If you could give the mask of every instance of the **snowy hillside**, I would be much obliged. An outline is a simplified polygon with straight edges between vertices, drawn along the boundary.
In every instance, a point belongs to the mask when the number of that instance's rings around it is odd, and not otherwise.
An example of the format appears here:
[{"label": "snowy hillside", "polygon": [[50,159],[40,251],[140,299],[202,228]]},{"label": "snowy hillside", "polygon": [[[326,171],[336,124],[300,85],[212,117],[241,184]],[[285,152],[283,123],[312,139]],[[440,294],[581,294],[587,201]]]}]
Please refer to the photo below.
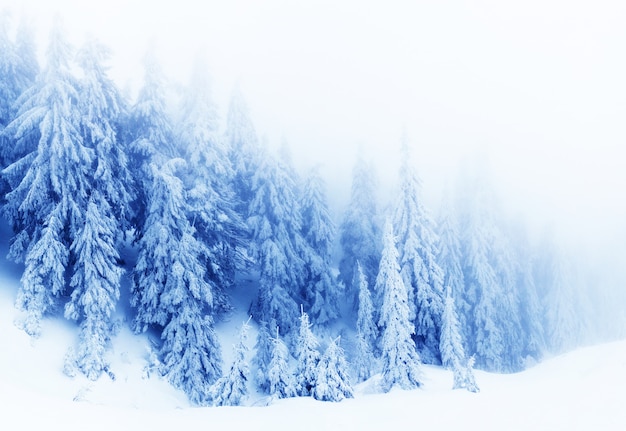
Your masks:
[{"label": "snowy hillside", "polygon": [[[603,344],[626,336],[626,240],[621,213],[611,212],[619,227],[607,230],[616,249],[587,245],[579,225],[568,234],[550,226],[550,219],[569,226],[572,216],[550,216],[544,229],[515,214],[516,192],[503,187],[497,171],[508,169],[502,159],[473,148],[475,140],[515,150],[519,138],[513,124],[499,132],[491,118],[474,137],[463,125],[477,113],[487,113],[475,100],[488,100],[482,92],[458,118],[433,110],[437,123],[459,131],[459,137],[427,136],[428,116],[415,116],[396,140],[402,110],[386,107],[395,116],[382,139],[349,148],[367,130],[345,123],[327,148],[308,144],[328,132],[322,122],[279,144],[254,124],[259,112],[246,102],[247,86],[234,85],[227,106],[214,97],[227,84],[211,79],[211,65],[219,62],[210,52],[198,52],[184,82],[169,74],[156,46],[134,56],[142,59],[142,82],[126,89],[107,72],[120,60],[103,40],[74,41],[61,19],[56,19],[43,46],[37,47],[37,28],[8,12],[0,15],[0,343],[0,418],[21,428],[53,424],[64,429],[221,429],[421,429],[476,428],[498,429],[623,428],[622,407],[626,343]],[[440,138],[464,141],[464,148],[446,155],[459,166],[438,182],[422,181],[430,150],[440,146]],[[582,190],[556,187],[551,200],[575,190],[576,205],[594,206]],[[345,181],[338,181],[314,160],[338,162]],[[560,124],[550,115],[554,136],[565,137],[570,121]],[[291,157],[292,139],[295,152],[317,152],[303,164]],[[524,185],[535,173],[534,160],[524,165]],[[410,103],[430,112],[432,103],[418,98]],[[368,86],[368,105],[384,106]],[[598,145],[595,133],[582,136],[579,143]],[[589,182],[590,171],[581,166],[574,177]],[[573,145],[553,163],[565,166]],[[368,146],[385,147],[384,163]],[[314,109],[324,111],[336,101],[330,97]],[[337,105],[337,119],[354,113]],[[605,225],[607,218],[595,216],[593,226]],[[517,114],[504,108],[506,123]],[[540,188],[556,183],[552,174]],[[604,195],[615,201],[621,190]],[[578,83],[566,92],[578,94]]]},{"label": "snowy hillside", "polygon": [[[14,276],[5,273],[9,265],[4,265],[0,278],[0,343],[4,348],[0,358],[0,404],[2,408],[2,422],[14,428],[27,429],[50,425],[67,430],[92,429],[96,430],[181,429],[195,427],[268,430],[339,429],[399,429],[417,423],[421,429],[625,429],[626,415],[623,403],[626,398],[626,341],[585,348],[548,360],[522,373],[503,375],[475,371],[482,392],[473,394],[463,390],[452,391],[452,373],[439,367],[424,366],[424,387],[413,391],[392,390],[389,394],[373,393],[372,388],[379,375],[356,387],[355,398],[338,403],[326,403],[307,398],[295,398],[276,401],[267,407],[190,407],[185,395],[154,374],[149,379],[143,369],[148,365],[147,340],[131,334],[123,325],[113,342],[111,366],[115,381],[106,376],[93,383],[81,375],[71,379],[62,373],[65,349],[77,335],[77,328],[62,319],[44,321],[42,338],[34,340],[13,325],[13,320],[19,314],[12,305],[16,289]],[[228,340],[245,315],[236,313],[228,324],[219,328],[225,354],[229,355]],[[252,397],[247,404],[262,404],[263,400]]]}]

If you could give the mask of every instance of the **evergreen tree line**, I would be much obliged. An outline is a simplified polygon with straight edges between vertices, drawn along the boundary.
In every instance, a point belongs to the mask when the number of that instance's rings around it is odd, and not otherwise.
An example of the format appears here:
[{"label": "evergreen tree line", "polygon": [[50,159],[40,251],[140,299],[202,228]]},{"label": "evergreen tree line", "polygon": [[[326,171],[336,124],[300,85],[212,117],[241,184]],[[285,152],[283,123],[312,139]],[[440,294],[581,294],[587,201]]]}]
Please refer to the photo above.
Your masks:
[{"label": "evergreen tree line", "polygon": [[[223,131],[204,63],[198,59],[187,88],[173,92],[153,55],[146,55],[144,82],[135,100],[124,97],[107,73],[108,49],[92,39],[77,51],[68,43],[59,24],[51,32],[44,66],[37,63],[32,35],[20,26],[13,37],[9,19],[0,23],[0,152],[2,212],[13,228],[9,258],[25,265],[15,306],[23,311],[22,327],[29,335],[39,336],[44,316],[62,314],[80,326],[80,340],[68,357],[69,364],[92,380],[109,371],[105,355],[115,328],[113,321],[123,281],[129,279],[132,327],[138,334],[149,331],[161,338],[157,350],[161,374],[197,404],[240,404],[246,395],[248,377],[246,323],[231,368],[225,374],[215,324],[232,310],[229,294],[238,281],[248,276],[258,280],[258,294],[249,311],[259,328],[252,373],[260,390],[274,397],[306,396],[335,401],[352,396],[352,384],[380,373],[382,390],[421,386],[420,363],[444,365],[454,371],[454,386],[477,390],[471,367],[498,372],[517,372],[548,353],[561,352],[580,343],[593,314],[579,280],[564,255],[548,247],[533,248],[520,227],[502,217],[488,182],[480,175],[465,171],[454,196],[447,196],[437,217],[432,216],[422,201],[421,182],[411,162],[407,139],[403,137],[397,201],[386,215],[378,209],[374,168],[360,156],[354,165],[350,203],[337,229],[330,214],[323,180],[317,168],[301,179],[285,151],[278,157],[259,143],[246,103],[238,90],[233,91]],[[313,332],[331,334],[342,321],[351,328],[346,356],[337,338],[330,341],[323,354]],[[339,263],[332,260],[336,240],[342,249]],[[123,249],[131,249],[128,262],[121,259]]]}]

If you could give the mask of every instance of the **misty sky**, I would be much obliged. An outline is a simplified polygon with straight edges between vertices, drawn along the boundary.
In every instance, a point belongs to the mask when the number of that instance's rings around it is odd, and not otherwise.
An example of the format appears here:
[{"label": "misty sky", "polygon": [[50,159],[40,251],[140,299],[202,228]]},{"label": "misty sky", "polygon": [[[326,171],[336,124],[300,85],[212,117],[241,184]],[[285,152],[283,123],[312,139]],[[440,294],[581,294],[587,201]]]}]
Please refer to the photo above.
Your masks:
[{"label": "misty sky", "polygon": [[407,130],[426,193],[434,206],[443,182],[453,181],[459,158],[478,153],[488,158],[493,178],[508,208],[526,215],[534,227],[550,220],[570,235],[588,240],[599,235],[602,243],[626,242],[623,226],[626,210],[622,189],[626,184],[623,154],[626,130],[626,2],[620,1],[341,1],[236,0],[226,2],[110,0],[101,2],[70,1],[0,0],[0,6],[12,6],[30,16],[43,46],[54,11],[60,11],[72,42],[80,44],[89,32],[114,50],[111,73],[121,87],[141,85],[141,58],[152,42],[168,75],[184,83],[196,52],[203,49],[209,59],[215,96],[224,118],[229,94],[235,82],[239,82],[250,105],[259,135],[276,147],[284,139],[290,144],[295,163],[301,168],[322,161],[330,192],[336,201],[348,196],[350,172],[359,144],[376,163],[381,184],[389,189],[395,181],[399,142],[403,127]]}]

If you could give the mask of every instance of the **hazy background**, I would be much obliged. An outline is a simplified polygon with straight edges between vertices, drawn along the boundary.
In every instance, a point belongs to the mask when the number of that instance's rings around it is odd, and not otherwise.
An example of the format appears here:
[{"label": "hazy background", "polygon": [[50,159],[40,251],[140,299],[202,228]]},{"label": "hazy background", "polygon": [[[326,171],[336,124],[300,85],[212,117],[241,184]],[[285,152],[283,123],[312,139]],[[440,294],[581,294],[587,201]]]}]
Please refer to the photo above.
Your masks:
[{"label": "hazy background", "polygon": [[546,224],[575,243],[587,244],[594,255],[607,254],[624,267],[626,205],[623,197],[626,175],[623,149],[626,137],[626,1],[588,1],[331,1],[245,0],[200,2],[189,0],[166,1],[112,0],[99,2],[71,1],[0,0],[0,6],[10,6],[30,17],[38,36],[40,52],[45,49],[48,29],[55,11],[60,12],[71,40],[79,46],[87,33],[96,36],[113,50],[111,75],[121,87],[136,91],[142,80],[141,60],[149,44],[153,42],[168,76],[185,83],[196,51],[204,51],[209,58],[215,98],[224,119],[232,86],[238,81],[247,99],[260,137],[276,148],[284,138],[290,145],[295,163],[302,169],[321,161],[336,210],[349,195],[350,174],[358,146],[376,163],[383,191],[391,189],[396,179],[401,131],[406,128],[431,210],[436,211],[441,187],[446,181],[454,182],[459,159],[469,154],[480,154],[488,159],[492,177],[508,211],[523,215],[538,233]]}]

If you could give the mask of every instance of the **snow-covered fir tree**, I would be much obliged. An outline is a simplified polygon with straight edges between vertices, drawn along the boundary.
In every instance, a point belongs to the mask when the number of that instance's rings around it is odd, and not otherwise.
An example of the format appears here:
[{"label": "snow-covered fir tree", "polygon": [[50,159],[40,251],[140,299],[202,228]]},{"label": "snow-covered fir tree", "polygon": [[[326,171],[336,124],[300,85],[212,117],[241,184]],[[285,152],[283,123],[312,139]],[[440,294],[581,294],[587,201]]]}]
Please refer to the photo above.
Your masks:
[{"label": "snow-covered fir tree", "polygon": [[210,84],[206,64],[202,58],[198,57],[195,63],[189,87],[185,93],[180,109],[180,117],[177,123],[176,136],[188,163],[188,168],[184,179],[187,185],[189,210],[199,237],[206,245],[207,255],[203,256],[203,264],[207,269],[207,277],[215,283],[214,300],[215,310],[220,312],[227,311],[230,307],[227,292],[234,282],[235,268],[243,265],[240,250],[243,245],[244,229],[243,222],[234,208],[235,198],[231,185],[234,173],[228,157],[228,149],[219,131],[219,120],[216,107],[212,99]]},{"label": "snow-covered fir tree", "polygon": [[[222,365],[221,348],[214,327],[214,321],[211,315],[204,314],[192,305],[188,307],[180,306],[181,312],[173,316],[170,322],[163,330],[162,334],[163,344],[159,352],[162,359],[161,372],[173,386],[184,391],[191,402],[197,405],[206,405],[210,400],[209,388],[221,375]],[[189,309],[189,313],[185,312]]]},{"label": "snow-covered fir tree", "polygon": [[221,351],[213,326],[212,310],[213,302],[213,284],[205,279],[205,269],[202,264],[205,246],[195,237],[195,230],[186,217],[186,198],[182,181],[175,174],[177,167],[185,163],[180,159],[173,159],[160,168],[152,164],[153,188],[148,196],[147,217],[138,246],[139,253],[134,270],[131,291],[131,302],[137,311],[135,322],[136,332],[145,331],[150,327],[162,328],[160,355],[162,359],[162,372],[173,385],[185,391],[192,402],[202,405],[208,401],[208,388],[221,374]]},{"label": "snow-covered fir tree", "polygon": [[236,406],[240,405],[244,402],[248,395],[249,368],[246,355],[248,351],[247,343],[247,339],[249,328],[249,324],[245,321],[240,330],[239,340],[236,346],[234,346],[235,352],[235,359],[227,374],[218,379],[210,389],[212,402],[216,406]]},{"label": "snow-covered fir tree", "polygon": [[32,85],[35,81],[40,69],[39,63],[37,57],[37,47],[35,41],[35,29],[31,25],[26,17],[21,17],[16,30],[15,41],[15,48],[19,58],[13,59],[16,61],[15,66],[16,75],[15,76],[16,87],[21,89],[20,94]]},{"label": "snow-covered fir tree", "polygon": [[131,199],[130,189],[132,184],[123,147],[118,143],[115,127],[121,111],[122,101],[115,86],[106,75],[106,69],[103,65],[107,52],[103,46],[92,40],[77,54],[84,73],[81,81],[78,104],[81,115],[79,124],[84,146],[93,150],[92,171],[89,179],[90,197],[86,207],[77,210],[84,215],[84,221],[71,245],[73,260],[73,274],[70,284],[72,289],[71,300],[65,307],[65,317],[81,322],[81,334],[75,360],[80,370],[91,379],[96,379],[107,366],[104,356],[112,330],[112,313],[119,297],[121,269],[118,265],[119,255],[116,249],[117,240],[128,225]]},{"label": "snow-covered fir tree", "polygon": [[[504,330],[506,350],[508,357],[505,367],[510,371],[518,371],[524,369],[524,354],[526,335],[521,321],[523,305],[521,302],[519,276],[521,268],[521,262],[516,260],[517,256],[516,245],[512,243],[510,235],[507,231],[505,221],[500,221],[495,226],[493,230],[491,261],[498,277],[499,297],[499,307],[509,315],[505,320],[503,313],[501,325]],[[503,220],[502,216],[498,214],[498,208],[493,209],[499,220]]]},{"label": "snow-covered fir tree", "polygon": [[409,311],[407,290],[402,279],[398,262],[398,255],[391,221],[387,220],[384,231],[383,240],[383,250],[375,286],[382,294],[382,303],[380,313],[379,325],[381,332],[381,350],[382,372],[381,389],[386,392],[397,386],[403,389],[411,389],[421,386],[421,362],[414,342],[411,336],[415,331],[409,317]]},{"label": "snow-covered fir tree", "polygon": [[400,194],[395,209],[393,220],[394,232],[396,236],[401,274],[408,291],[409,319],[415,323],[416,341],[421,360],[426,363],[440,363],[439,347],[439,336],[443,306],[443,283],[444,273],[437,261],[439,239],[435,231],[434,223],[421,201],[421,183],[415,170],[410,164],[410,157],[407,139],[404,135],[402,145],[402,162],[400,170]]},{"label": "snow-covered fir tree", "polygon": [[72,245],[71,250],[76,257],[75,270],[70,283],[73,289],[70,300],[65,307],[66,318],[80,321],[80,337],[74,360],[81,371],[91,380],[95,380],[109,367],[104,357],[112,332],[112,316],[120,294],[120,282],[122,271],[118,264],[119,256],[115,246],[115,234],[117,225],[108,202],[98,191],[93,191],[85,215],[84,223]]},{"label": "snow-covered fir tree", "polygon": [[521,353],[525,362],[532,362],[539,361],[546,352],[546,344],[542,305],[539,298],[536,284],[534,267],[538,261],[532,250],[526,231],[522,223],[516,223],[510,227],[512,241],[515,245],[513,258],[516,263],[516,289],[519,295],[520,311],[520,322],[522,330]]},{"label": "snow-covered fir tree", "polygon": [[338,402],[344,399],[354,397],[354,391],[351,385],[349,376],[348,367],[343,350],[339,344],[339,339],[335,340],[331,339],[317,366],[316,375],[316,381],[311,395],[316,399],[322,401]]},{"label": "snow-covered fir tree", "polygon": [[[18,99],[21,94],[33,84],[39,70],[33,41],[32,31],[22,23],[18,28],[16,38],[11,38],[12,28],[12,17],[5,11],[0,14],[0,170],[19,158],[20,154],[15,154],[12,148],[13,138],[8,134],[4,134],[3,130],[15,117]],[[8,185],[0,174],[0,204],[9,190]]]},{"label": "snow-covered fir tree", "polygon": [[0,128],[7,125],[13,118],[15,111],[14,104],[22,93],[33,84],[40,68],[37,61],[32,29],[27,26],[23,20],[19,24],[14,37],[11,37],[13,20],[10,13],[3,11],[0,15]]},{"label": "snow-covered fir tree", "polygon": [[58,21],[52,29],[47,55],[47,66],[38,76],[35,84],[23,93],[19,100],[17,115],[4,131],[13,142],[10,158],[16,160],[2,171],[11,188],[4,210],[16,234],[10,247],[10,257],[26,266],[16,305],[26,312],[24,327],[31,334],[38,333],[40,317],[46,313],[59,295],[65,291],[65,282],[63,274],[69,263],[69,248],[82,226],[90,189],[90,179],[94,158],[93,150],[85,146],[80,131],[78,120],[81,116],[78,103],[78,84],[70,71],[71,46],[66,41]]},{"label": "snow-covered fir tree", "polygon": [[456,311],[453,297],[451,295],[451,288],[447,285],[444,311],[442,317],[442,325],[440,346],[442,361],[442,365],[446,368],[450,369],[458,366],[465,358],[461,334],[459,328],[459,323]]},{"label": "snow-covered fir tree", "polygon": [[170,159],[180,156],[179,149],[175,141],[172,120],[167,109],[166,98],[167,89],[165,77],[152,51],[149,51],[144,58],[144,77],[143,84],[124,124],[125,130],[125,140],[129,142],[129,153],[133,176],[137,181],[137,193],[133,213],[137,237],[141,238],[143,222],[146,218],[146,207],[153,180],[151,163],[155,163],[160,166]]},{"label": "snow-covered fir tree", "polygon": [[144,58],[144,75],[143,84],[139,91],[137,99],[131,109],[128,127],[133,140],[131,145],[134,155],[137,159],[136,164],[149,170],[149,162],[162,162],[178,154],[178,149],[174,137],[172,119],[169,114],[166,100],[167,92],[167,80],[157,60],[153,51],[149,51]]},{"label": "snow-covered fir tree", "polygon": [[335,235],[335,228],[327,204],[324,183],[318,168],[313,168],[309,174],[304,184],[301,206],[302,216],[302,234],[308,245],[309,253],[305,256],[305,260],[304,301],[312,321],[316,325],[326,325],[339,317],[339,301],[340,295],[339,286],[332,273],[332,251]]},{"label": "snow-covered fir tree", "polygon": [[454,300],[451,294],[451,288],[447,285],[442,319],[442,323],[440,343],[440,349],[443,367],[453,370],[453,389],[464,388],[471,392],[478,392],[478,387],[476,383],[472,368],[473,364],[473,358],[469,359],[466,356],[459,327],[459,323],[455,307]]},{"label": "snow-covered fir tree", "polygon": [[467,285],[467,296],[472,308],[471,314],[472,318],[470,329],[471,348],[478,360],[480,366],[492,371],[502,371],[506,368],[504,362],[507,357],[504,329],[500,320],[506,316],[498,312],[499,306],[499,283],[496,272],[489,259],[490,253],[490,230],[491,226],[480,223],[481,218],[475,214],[468,226],[463,229],[465,236],[465,250],[464,275]]},{"label": "snow-covered fir tree", "polygon": [[468,358],[464,364],[462,364],[461,371],[455,379],[453,388],[464,388],[470,392],[476,393],[481,391],[476,382],[475,376],[473,371],[475,360],[474,356]]},{"label": "snow-covered fir tree", "polygon": [[[179,165],[184,165],[183,159],[174,159],[161,167],[155,164],[152,165],[153,188],[149,192],[146,211],[147,216],[142,226],[143,234],[137,244],[138,254],[133,273],[133,282],[131,288],[131,303],[136,309],[134,327],[136,332],[145,332],[150,324],[163,326],[167,323],[169,317],[161,300],[166,284],[176,281],[172,270],[174,263],[178,261],[178,245],[184,233],[189,232],[191,227],[186,217],[185,195],[182,181],[174,174]],[[197,263],[199,256],[191,256]],[[210,306],[211,295],[207,297]]]},{"label": "snow-covered fir tree", "polygon": [[573,272],[569,260],[564,256],[563,252],[555,251],[555,255],[551,260],[551,276],[549,280],[549,290],[544,302],[545,312],[545,325],[548,345],[552,352],[561,353],[576,346],[579,341],[581,330],[582,315],[577,311]]},{"label": "snow-covered fir tree", "polygon": [[284,165],[266,153],[259,169],[255,174],[253,181],[254,198],[251,204],[248,222],[252,235],[250,246],[250,254],[258,265],[260,276],[258,297],[253,307],[253,315],[258,321],[275,319],[277,324],[284,333],[288,333],[298,315],[298,303],[302,303],[299,293],[303,284],[305,275],[303,258],[307,253],[307,246],[301,233],[301,216],[297,198],[295,182]]},{"label": "snow-covered fir tree", "polygon": [[253,189],[253,178],[259,167],[261,150],[254,126],[250,116],[249,109],[239,86],[233,88],[227,115],[227,121],[225,135],[229,159],[234,170],[233,187],[236,199],[235,207],[241,218],[245,220],[248,216],[250,204],[254,196]]},{"label": "snow-covered fir tree", "polygon": [[510,243],[504,232],[494,193],[487,179],[487,166],[465,166],[459,179],[463,187],[459,189],[460,226],[463,255],[463,269],[466,286],[466,299],[471,311],[466,317],[468,323],[468,353],[475,356],[477,366],[490,371],[503,372],[518,371],[523,368],[522,349],[523,337],[520,319],[519,299],[515,284],[515,270]]},{"label": "snow-covered fir tree", "polygon": [[268,375],[269,365],[272,358],[273,345],[272,332],[276,326],[275,321],[269,324],[263,320],[258,326],[258,331],[256,341],[254,348],[254,354],[252,359],[253,375],[253,379],[257,387],[264,393],[268,393],[270,384]]},{"label": "snow-covered fir tree", "polygon": [[295,379],[289,366],[289,359],[290,355],[287,347],[280,337],[278,328],[276,328],[276,337],[271,339],[272,344],[271,357],[268,366],[267,376],[268,380],[268,392],[270,396],[277,398],[286,398],[296,396],[297,392]]},{"label": "snow-covered fir tree", "polygon": [[471,309],[466,299],[465,282],[463,271],[462,262],[463,257],[461,248],[459,227],[458,222],[453,206],[448,188],[445,188],[439,215],[438,231],[439,235],[439,253],[438,260],[441,267],[444,271],[444,284],[449,292],[455,304],[455,310],[461,310],[457,312],[459,323],[459,331],[465,348],[466,344],[466,340],[469,335],[467,331],[469,323],[468,319],[471,315]]},{"label": "snow-covered fir tree", "polygon": [[378,332],[373,316],[373,306],[369,289],[368,284],[359,262],[357,262],[357,268],[355,272],[355,282],[359,287],[359,303],[357,316],[355,357],[353,361],[356,377],[358,382],[364,381],[370,378],[374,372],[375,360],[374,352],[376,347],[377,334]]},{"label": "snow-covered fir tree", "polygon": [[134,180],[129,170],[126,143],[120,139],[122,117],[126,116],[126,104],[114,83],[108,76],[106,63],[110,57],[110,52],[105,46],[91,38],[78,52],[78,62],[83,72],[83,76],[80,82],[79,104],[81,113],[80,126],[85,145],[93,149],[95,154],[93,177],[93,189],[98,191],[110,206],[115,217],[116,224],[115,235],[122,234],[128,229],[132,212],[131,204],[134,198]]},{"label": "snow-covered fir tree", "polygon": [[365,161],[360,153],[359,153],[352,172],[352,181],[350,202],[340,227],[340,241],[342,256],[339,265],[339,279],[345,286],[345,296],[355,310],[357,306],[358,286],[353,285],[356,262],[359,261],[368,282],[375,280],[380,258],[380,230],[378,222],[376,191],[377,182],[373,166]]},{"label": "snow-covered fir tree", "polygon": [[299,331],[296,341],[295,350],[296,367],[295,371],[296,383],[296,391],[299,396],[310,396],[315,385],[317,377],[317,365],[320,359],[320,355],[318,350],[319,342],[311,330],[311,326],[307,313],[301,311]]}]

